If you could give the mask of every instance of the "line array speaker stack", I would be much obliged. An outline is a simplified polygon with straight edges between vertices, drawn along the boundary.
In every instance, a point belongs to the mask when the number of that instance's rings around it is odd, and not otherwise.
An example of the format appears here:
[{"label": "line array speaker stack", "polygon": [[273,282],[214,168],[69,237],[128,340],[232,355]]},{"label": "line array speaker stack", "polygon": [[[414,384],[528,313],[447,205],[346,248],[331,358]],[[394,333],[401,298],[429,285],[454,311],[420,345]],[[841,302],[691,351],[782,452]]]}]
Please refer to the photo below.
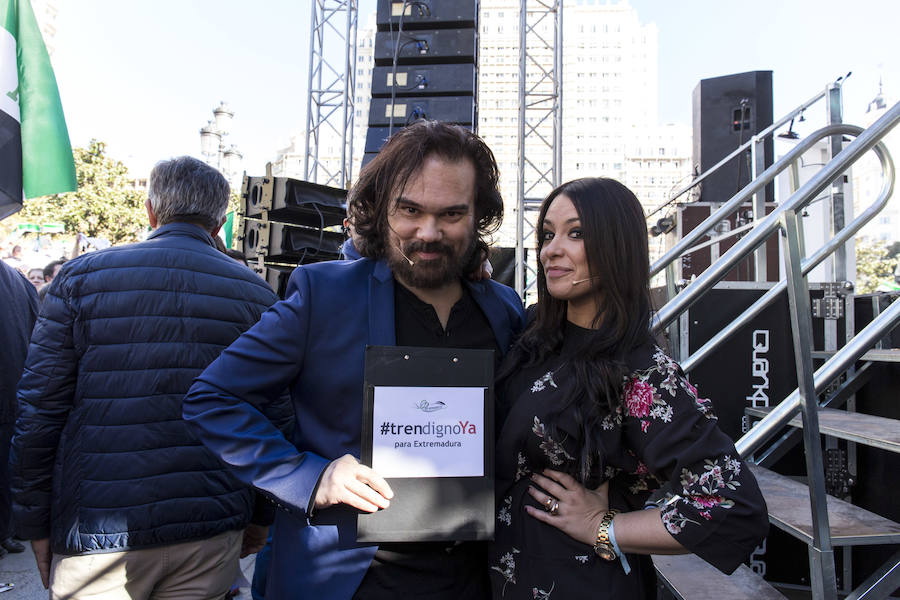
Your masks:
[{"label": "line array speaker stack", "polygon": [[243,252],[250,266],[267,281],[280,297],[284,298],[288,279],[294,268],[302,264],[338,259],[344,238],[341,227],[346,211],[346,190],[284,177],[268,175],[261,177],[244,176],[242,188],[238,238]]},{"label": "line array speaker stack", "polygon": [[391,133],[419,119],[439,120],[460,125],[474,130],[477,123],[476,86],[478,0],[378,0],[372,90],[367,134],[362,165],[366,165],[378,152]]}]

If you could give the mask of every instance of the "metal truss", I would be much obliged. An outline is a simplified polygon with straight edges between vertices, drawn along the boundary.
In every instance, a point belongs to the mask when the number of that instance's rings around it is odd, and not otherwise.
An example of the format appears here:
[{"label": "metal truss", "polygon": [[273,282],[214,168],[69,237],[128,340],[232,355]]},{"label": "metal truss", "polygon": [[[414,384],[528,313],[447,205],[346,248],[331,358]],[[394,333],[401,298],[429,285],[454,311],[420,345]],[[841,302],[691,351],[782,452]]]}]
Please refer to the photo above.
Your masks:
[{"label": "metal truss", "polygon": [[531,257],[526,255],[526,240],[532,240],[536,222],[536,211],[542,198],[560,183],[562,147],[562,66],[563,0],[521,0],[519,34],[520,39],[518,104],[519,112],[516,235],[516,290],[523,298],[535,284],[537,274],[533,252]]},{"label": "metal truss", "polygon": [[[310,61],[309,65],[306,141],[304,165],[304,178],[308,181],[344,188],[352,176],[354,99],[358,11],[357,0],[313,0],[310,36]],[[333,155],[320,156],[320,147],[340,145],[340,157]]]}]

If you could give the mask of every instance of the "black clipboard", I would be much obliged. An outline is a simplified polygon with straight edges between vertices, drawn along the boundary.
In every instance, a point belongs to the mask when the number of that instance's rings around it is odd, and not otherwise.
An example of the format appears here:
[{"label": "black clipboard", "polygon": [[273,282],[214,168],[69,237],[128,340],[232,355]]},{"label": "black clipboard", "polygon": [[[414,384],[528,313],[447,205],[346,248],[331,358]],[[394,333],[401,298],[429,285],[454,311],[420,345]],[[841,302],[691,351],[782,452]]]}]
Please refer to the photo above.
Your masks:
[{"label": "black clipboard", "polygon": [[494,397],[493,390],[494,350],[385,346],[368,346],[366,351],[361,453],[361,462],[370,467],[373,463],[375,389],[382,386],[423,388],[438,387],[483,388],[483,467],[481,476],[449,477],[385,477],[395,494],[390,506],[375,513],[359,513],[357,524],[357,542],[411,542],[492,540],[494,535]]}]

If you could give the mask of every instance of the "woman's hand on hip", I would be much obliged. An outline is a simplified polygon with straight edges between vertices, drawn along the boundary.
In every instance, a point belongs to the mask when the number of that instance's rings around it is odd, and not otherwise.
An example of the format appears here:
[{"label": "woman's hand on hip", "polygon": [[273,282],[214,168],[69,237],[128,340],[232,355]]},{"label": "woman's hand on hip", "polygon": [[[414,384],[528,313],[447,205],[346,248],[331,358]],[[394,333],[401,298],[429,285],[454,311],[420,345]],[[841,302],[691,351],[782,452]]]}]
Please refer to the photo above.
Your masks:
[{"label": "woman's hand on hip", "polygon": [[605,513],[609,510],[608,493],[608,480],[594,490],[587,489],[571,476],[561,472],[547,469],[541,474],[532,474],[532,480],[536,486],[529,487],[529,493],[544,509],[526,505],[525,509],[530,516],[559,529],[574,539],[591,546],[595,545],[597,532]]}]

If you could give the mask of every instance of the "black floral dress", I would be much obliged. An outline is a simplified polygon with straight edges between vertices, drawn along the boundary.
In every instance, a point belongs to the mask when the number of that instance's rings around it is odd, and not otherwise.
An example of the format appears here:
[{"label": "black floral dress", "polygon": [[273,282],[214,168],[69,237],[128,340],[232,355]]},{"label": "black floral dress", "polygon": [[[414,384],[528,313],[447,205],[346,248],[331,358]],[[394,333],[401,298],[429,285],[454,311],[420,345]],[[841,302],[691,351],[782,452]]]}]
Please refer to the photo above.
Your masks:
[{"label": "black floral dress", "polygon": [[[701,398],[676,363],[655,346],[649,345],[636,349],[626,361],[632,372],[625,382],[622,410],[604,418],[588,488],[610,479],[610,507],[628,511],[658,506],[664,526],[682,545],[725,572],[732,572],[764,538],[768,528],[765,505],[754,477],[739,458],[731,440],[718,428],[709,401]],[[590,547],[526,514],[525,504],[541,508],[527,492],[531,473],[550,468],[579,477],[579,435],[573,407],[561,410],[574,388],[574,376],[566,354],[589,332],[567,323],[562,351],[542,364],[519,370],[499,388],[502,424],[497,444],[497,516],[495,540],[489,552],[493,597],[506,599],[655,598],[655,572],[648,556],[626,555],[632,571],[627,575],[620,561],[602,561]],[[555,422],[555,435],[550,431],[549,422]]]}]

